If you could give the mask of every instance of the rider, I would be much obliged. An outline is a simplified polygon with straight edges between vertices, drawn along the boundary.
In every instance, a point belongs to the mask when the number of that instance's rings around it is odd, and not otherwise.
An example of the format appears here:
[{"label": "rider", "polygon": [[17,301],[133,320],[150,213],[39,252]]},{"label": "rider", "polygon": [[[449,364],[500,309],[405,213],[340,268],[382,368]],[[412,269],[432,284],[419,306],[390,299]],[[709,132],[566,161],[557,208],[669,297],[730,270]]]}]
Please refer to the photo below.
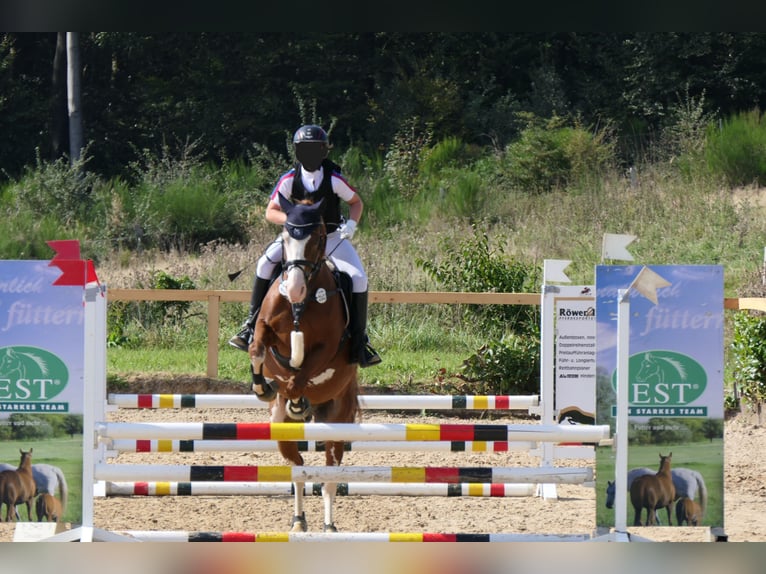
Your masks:
[{"label": "rider", "polygon": [[[354,234],[363,211],[363,203],[356,191],[340,174],[337,166],[327,158],[330,147],[327,133],[319,125],[303,125],[294,134],[293,141],[297,165],[280,177],[271,195],[266,211],[266,220],[279,226],[284,225],[286,217],[279,204],[278,193],[288,199],[301,199],[312,196],[317,200],[324,198],[322,211],[328,234],[326,252],[339,271],[349,274],[352,282],[352,291],[350,315],[351,362],[358,362],[362,368],[380,363],[381,359],[370,345],[366,332],[368,299],[368,280],[362,262],[350,241]],[[229,344],[246,352],[253,336],[255,323],[263,300],[282,257],[282,242],[279,238],[269,245],[257,264],[250,305],[250,313],[240,332],[229,340]],[[341,214],[340,199],[348,203],[349,219],[345,220]]]}]

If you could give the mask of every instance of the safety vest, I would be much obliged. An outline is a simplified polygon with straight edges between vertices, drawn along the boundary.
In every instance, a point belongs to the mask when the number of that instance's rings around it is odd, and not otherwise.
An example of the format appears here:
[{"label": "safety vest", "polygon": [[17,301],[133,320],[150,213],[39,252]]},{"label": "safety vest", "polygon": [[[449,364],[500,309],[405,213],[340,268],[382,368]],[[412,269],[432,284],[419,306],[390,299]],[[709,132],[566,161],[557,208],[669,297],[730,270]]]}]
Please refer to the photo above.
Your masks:
[{"label": "safety vest", "polygon": [[322,161],[323,174],[323,178],[318,189],[312,192],[308,192],[304,187],[301,176],[301,167],[299,163],[295,166],[295,174],[293,178],[291,197],[293,201],[297,201],[309,198],[316,202],[323,198],[322,215],[328,233],[334,232],[341,225],[341,215],[340,198],[333,192],[331,180],[333,171],[340,173],[340,166],[328,159]]}]

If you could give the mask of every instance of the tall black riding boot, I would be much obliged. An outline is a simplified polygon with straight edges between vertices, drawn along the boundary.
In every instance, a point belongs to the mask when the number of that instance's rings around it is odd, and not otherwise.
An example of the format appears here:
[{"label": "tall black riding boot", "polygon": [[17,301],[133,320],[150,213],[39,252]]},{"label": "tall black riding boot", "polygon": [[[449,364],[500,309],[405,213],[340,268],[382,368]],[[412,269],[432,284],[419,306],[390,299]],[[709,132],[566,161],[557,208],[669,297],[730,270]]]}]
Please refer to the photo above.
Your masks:
[{"label": "tall black riding boot", "polygon": [[250,310],[250,314],[248,318],[243,324],[240,331],[228,341],[230,345],[240,350],[247,352],[249,345],[253,338],[255,322],[263,300],[270,287],[271,279],[263,279],[256,276],[251,296]]},{"label": "tall black riding boot", "polygon": [[351,352],[350,362],[354,363],[358,362],[359,366],[363,368],[381,363],[381,358],[374,349],[370,346],[368,337],[366,332],[368,308],[368,292],[361,293],[352,293],[351,300],[351,316],[350,320]]}]

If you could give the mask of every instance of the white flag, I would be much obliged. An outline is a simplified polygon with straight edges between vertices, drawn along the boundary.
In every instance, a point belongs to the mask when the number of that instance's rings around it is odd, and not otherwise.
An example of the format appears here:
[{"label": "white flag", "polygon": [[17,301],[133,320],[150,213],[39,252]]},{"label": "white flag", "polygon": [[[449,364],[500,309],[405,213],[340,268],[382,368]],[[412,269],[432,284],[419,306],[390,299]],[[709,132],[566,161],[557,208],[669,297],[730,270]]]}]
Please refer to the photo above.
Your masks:
[{"label": "white flag", "polygon": [[571,262],[571,260],[550,260],[546,259],[544,262],[544,283],[546,284],[550,282],[561,282],[570,283],[571,281],[564,272],[564,270]]},{"label": "white flag", "polygon": [[627,251],[626,247],[637,238],[636,236],[623,234],[613,234],[607,233],[603,235],[602,250],[602,259],[623,260],[630,261],[634,260],[633,256]]},{"label": "white flag", "polygon": [[658,304],[657,289],[669,286],[673,283],[668,281],[658,274],[645,266],[634,279],[629,288],[635,288],[641,294],[655,304]]}]

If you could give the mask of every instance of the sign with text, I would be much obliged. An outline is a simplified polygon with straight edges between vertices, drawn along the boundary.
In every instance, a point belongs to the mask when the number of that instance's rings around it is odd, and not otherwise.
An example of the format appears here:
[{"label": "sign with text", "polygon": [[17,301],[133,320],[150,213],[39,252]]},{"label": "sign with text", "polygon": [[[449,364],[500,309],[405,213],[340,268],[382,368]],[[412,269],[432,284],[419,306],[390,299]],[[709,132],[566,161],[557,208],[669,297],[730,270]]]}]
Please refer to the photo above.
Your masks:
[{"label": "sign with text", "polygon": [[592,286],[562,286],[554,297],[556,345],[555,378],[556,384],[556,406],[559,422],[565,421],[583,424],[595,424],[596,390],[596,329],[595,296]]},{"label": "sign with text", "polygon": [[[699,525],[723,528],[723,449],[724,391],[723,387],[724,315],[723,270],[721,266],[693,265],[633,266],[596,266],[597,362],[597,422],[615,427],[617,366],[617,307],[620,290],[629,290],[630,303],[628,357],[628,472],[628,524],[646,524],[650,519],[641,502],[646,480],[635,480],[643,474],[657,474],[662,457],[672,453],[670,463],[675,492],[671,504],[663,505],[657,516],[662,525],[676,524],[682,514],[677,514],[676,505],[683,505],[685,497],[702,507]],[[597,452],[598,500],[597,522],[599,526],[614,525],[612,503],[614,499],[614,451],[610,448],[598,448]],[[640,288],[640,272],[650,276],[651,289]]]},{"label": "sign with text", "polygon": [[[0,462],[16,469],[20,460],[20,450],[32,452],[32,463],[38,489],[48,491],[61,499],[72,498],[73,493],[82,489],[84,388],[84,322],[83,285],[61,284],[62,269],[48,261],[0,261],[0,437]],[[81,508],[68,503],[61,522],[81,522]],[[21,520],[37,521],[37,517],[25,517],[24,505],[19,505]]]}]

